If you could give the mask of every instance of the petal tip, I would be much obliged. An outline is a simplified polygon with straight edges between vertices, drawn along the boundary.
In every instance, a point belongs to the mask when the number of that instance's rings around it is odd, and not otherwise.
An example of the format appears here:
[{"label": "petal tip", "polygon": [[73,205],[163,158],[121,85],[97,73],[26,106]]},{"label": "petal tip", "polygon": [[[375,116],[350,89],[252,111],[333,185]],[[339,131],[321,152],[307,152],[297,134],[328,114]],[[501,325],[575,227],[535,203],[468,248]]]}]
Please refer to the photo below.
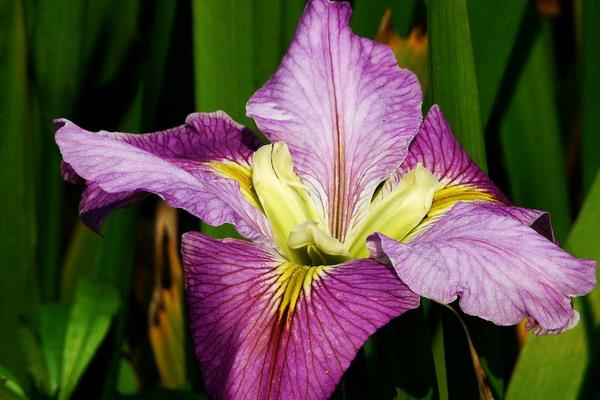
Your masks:
[{"label": "petal tip", "polygon": [[63,127],[68,123],[70,123],[70,121],[64,118],[57,118],[52,121],[52,124],[55,130],[57,130],[57,131]]},{"label": "petal tip", "polygon": [[550,335],[555,335],[563,333],[575,327],[578,323],[580,319],[580,314],[574,309],[570,317],[564,325],[560,327],[555,329],[542,327],[537,321],[532,318],[528,318],[526,321],[526,329],[533,334],[537,336]]}]

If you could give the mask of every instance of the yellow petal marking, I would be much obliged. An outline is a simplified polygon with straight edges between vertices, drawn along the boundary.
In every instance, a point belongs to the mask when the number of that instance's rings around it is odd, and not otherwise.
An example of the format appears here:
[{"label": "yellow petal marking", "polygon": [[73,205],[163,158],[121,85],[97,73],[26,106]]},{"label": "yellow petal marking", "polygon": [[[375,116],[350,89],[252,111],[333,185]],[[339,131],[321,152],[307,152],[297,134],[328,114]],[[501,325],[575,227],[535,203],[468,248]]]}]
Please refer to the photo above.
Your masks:
[{"label": "yellow petal marking", "polygon": [[278,309],[280,320],[285,318],[289,322],[292,317],[301,293],[303,292],[308,299],[313,285],[323,275],[325,270],[330,267],[324,266],[305,266],[296,264],[289,262],[285,262],[277,268],[278,277],[277,282],[278,290],[276,294],[276,298],[282,298]]},{"label": "yellow petal marking", "polygon": [[241,193],[248,202],[259,210],[263,210],[261,206],[252,182],[252,166],[234,162],[225,159],[224,161],[212,162],[207,163],[218,175],[235,181],[239,183]]},{"label": "yellow petal marking", "polygon": [[472,202],[479,201],[497,203],[501,203],[501,201],[487,191],[469,184],[460,184],[456,185],[446,186],[437,190],[434,194],[431,207],[425,218],[400,241],[404,242],[408,242],[425,229],[438,220],[452,207],[458,202]]}]

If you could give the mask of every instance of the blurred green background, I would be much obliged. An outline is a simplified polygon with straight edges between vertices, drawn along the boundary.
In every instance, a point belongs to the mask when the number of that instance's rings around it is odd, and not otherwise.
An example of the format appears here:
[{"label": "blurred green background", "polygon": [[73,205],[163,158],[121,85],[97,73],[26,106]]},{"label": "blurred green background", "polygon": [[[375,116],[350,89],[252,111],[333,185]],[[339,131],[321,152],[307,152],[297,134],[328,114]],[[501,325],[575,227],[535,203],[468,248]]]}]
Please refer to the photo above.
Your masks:
[{"label": "blurred green background", "polygon": [[[0,0],[0,188],[0,399],[206,398],[187,332],[178,244],[180,232],[199,228],[198,222],[183,212],[174,212],[154,198],[109,216],[99,237],[77,221],[80,188],[63,183],[59,175],[60,156],[53,140],[52,118],[65,117],[90,130],[153,131],[181,124],[189,112],[224,110],[241,122],[255,128],[244,115],[245,101],[274,71],[289,42],[305,3],[301,0]],[[549,210],[560,242],[579,257],[600,259],[600,27],[600,0],[354,0],[353,28],[359,34],[385,42],[393,48],[401,65],[418,73],[426,94],[424,112],[433,102],[441,105],[461,143],[517,205]],[[497,399],[600,399],[600,290],[574,302],[583,319],[576,329],[556,337],[529,337],[521,327],[497,327],[426,302],[382,329],[362,349],[333,396],[337,399],[473,399],[492,396]],[[199,227],[216,236],[232,235],[231,227]]]}]

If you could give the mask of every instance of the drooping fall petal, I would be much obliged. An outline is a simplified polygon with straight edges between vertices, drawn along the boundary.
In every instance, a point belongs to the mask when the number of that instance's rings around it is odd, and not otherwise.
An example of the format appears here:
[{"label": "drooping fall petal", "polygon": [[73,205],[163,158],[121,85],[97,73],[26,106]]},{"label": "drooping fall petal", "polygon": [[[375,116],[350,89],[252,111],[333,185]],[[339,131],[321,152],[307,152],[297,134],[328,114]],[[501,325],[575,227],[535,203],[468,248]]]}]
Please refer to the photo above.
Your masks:
[{"label": "drooping fall petal", "polygon": [[250,176],[251,172],[251,155],[257,144],[251,133],[221,112],[208,114],[196,113],[187,117],[185,125],[164,131],[140,135],[102,131],[92,132],[80,128],[71,122],[63,119],[55,122],[57,130],[55,138],[65,162],[62,169],[63,177],[71,182],[76,182],[78,176],[88,184],[80,207],[87,223],[97,229],[103,217],[114,207],[127,205],[144,193],[154,193],[165,199],[170,206],[184,209],[208,223],[215,225],[234,223],[241,234],[253,239],[268,241],[271,236],[267,221],[252,197]]},{"label": "drooping fall petal", "polygon": [[369,259],[354,260],[337,266],[305,267],[283,261],[278,254],[258,244],[231,239],[217,240],[198,233],[186,233],[183,239],[186,291],[190,314],[190,325],[206,388],[213,399],[325,399],[330,395],[359,348],[369,336],[388,321],[419,304],[418,297],[401,282],[390,267]]},{"label": "drooping fall petal", "polygon": [[347,230],[362,218],[378,184],[400,165],[406,156],[409,143],[416,133],[421,119],[422,93],[416,77],[412,72],[399,68],[394,55],[388,47],[353,34],[349,26],[351,11],[349,3],[324,0],[312,0],[308,4],[299,24],[293,41],[277,72],[247,103],[247,113],[273,142],[282,141],[288,145],[298,174],[305,182],[333,237],[343,241]]},{"label": "drooping fall petal", "polygon": [[500,325],[510,325],[518,323],[525,318],[530,318],[530,326],[537,326],[536,333],[556,333],[573,326],[577,319],[577,312],[572,309],[572,297],[586,295],[595,285],[595,261],[575,258],[529,227],[512,218],[494,212],[494,208],[475,203],[458,203],[429,229],[407,243],[402,243],[379,234],[372,235],[369,243],[372,256],[379,257],[387,256],[401,279],[416,293],[446,305],[459,298],[459,305],[465,313],[483,318]]}]

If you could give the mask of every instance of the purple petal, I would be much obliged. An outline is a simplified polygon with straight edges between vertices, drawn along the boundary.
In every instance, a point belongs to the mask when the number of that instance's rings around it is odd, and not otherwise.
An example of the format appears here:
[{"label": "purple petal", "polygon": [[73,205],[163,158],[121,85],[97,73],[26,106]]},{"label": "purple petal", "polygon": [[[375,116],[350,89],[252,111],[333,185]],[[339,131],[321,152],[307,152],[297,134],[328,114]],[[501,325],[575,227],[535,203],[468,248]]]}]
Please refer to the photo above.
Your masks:
[{"label": "purple petal", "polygon": [[[448,210],[459,201],[476,201],[494,208],[496,213],[502,213],[531,227],[551,240],[556,241],[549,216],[546,212],[512,206],[506,197],[480,168],[470,158],[464,149],[460,146],[453,133],[439,106],[435,105],[429,111],[409,149],[409,153],[401,167],[387,180],[383,190],[392,190],[402,178],[419,164],[428,169],[443,185],[447,193],[452,193],[453,189],[462,192],[460,196],[456,196],[450,201],[446,198],[434,196],[433,210],[439,206],[438,201],[444,201],[443,207]],[[501,210],[500,205],[506,206]]]},{"label": "purple petal", "polygon": [[85,188],[81,196],[79,211],[80,218],[85,224],[99,234],[102,223],[109,213],[118,208],[123,208],[134,204],[148,196],[144,193],[129,192],[113,193],[108,193],[104,191],[94,183],[89,183]]},{"label": "purple petal", "polygon": [[583,295],[591,291],[595,284],[596,261],[577,259],[530,228],[487,207],[477,204],[461,203],[456,205],[428,230],[409,243],[401,243],[379,234],[370,237],[370,249],[374,257],[388,256],[401,280],[413,291],[426,297],[447,305],[460,296],[460,306],[465,313],[478,316],[500,325],[516,324],[524,318],[530,318],[530,326],[539,327],[533,332],[544,333],[562,330],[571,326],[577,317],[572,307],[571,297]]},{"label": "purple petal", "polygon": [[91,227],[97,229],[100,222],[111,209],[127,205],[140,198],[142,193],[154,193],[165,199],[170,206],[184,209],[210,224],[234,223],[242,235],[250,238],[266,240],[270,236],[268,224],[262,212],[245,200],[237,182],[220,176],[209,166],[208,162],[226,162],[249,165],[253,149],[247,144],[254,145],[246,129],[229,118],[224,112],[207,114],[193,114],[187,117],[185,125],[164,131],[140,135],[120,133],[86,131],[65,119],[54,121],[57,129],[55,138],[64,159],[61,171],[66,181],[75,182],[83,178],[88,186],[80,206],[84,219]]},{"label": "purple petal", "polygon": [[363,216],[378,184],[400,165],[406,156],[409,143],[416,133],[421,119],[422,94],[417,78],[412,72],[399,68],[394,55],[388,47],[353,34],[348,24],[351,14],[350,3],[325,0],[311,0],[300,21],[293,41],[277,72],[247,103],[247,113],[272,141],[283,141],[288,145],[298,174],[306,183],[313,199],[329,226],[333,236],[343,241],[346,231]]},{"label": "purple petal", "polygon": [[[186,290],[189,308],[192,334],[207,391],[214,399],[325,399],[331,394],[359,348],[370,335],[393,318],[408,310],[418,306],[419,300],[395,275],[390,267],[369,259],[355,260],[341,265],[326,267],[293,267],[314,272],[313,279],[284,280],[286,270],[280,257],[258,244],[231,239],[219,240],[194,232],[184,234],[182,249],[185,268]],[[287,301],[288,307],[282,307],[293,288],[297,289],[297,301]]]},{"label": "purple petal", "polygon": [[486,203],[482,202],[478,204],[483,208],[487,208],[492,212],[498,215],[503,215],[507,217],[512,218],[530,227],[543,236],[555,243],[558,243],[551,224],[551,219],[549,213],[544,211],[494,203]]},{"label": "purple petal", "polygon": [[448,123],[439,107],[435,104],[430,110],[422,124],[416,137],[410,145],[408,155],[402,165],[389,179],[386,185],[394,186],[400,181],[402,177],[416,167],[419,163],[429,170],[445,187],[460,185],[467,185],[484,191],[492,195],[501,201],[507,202],[506,198],[477,165],[470,158],[466,152],[456,140]]}]

